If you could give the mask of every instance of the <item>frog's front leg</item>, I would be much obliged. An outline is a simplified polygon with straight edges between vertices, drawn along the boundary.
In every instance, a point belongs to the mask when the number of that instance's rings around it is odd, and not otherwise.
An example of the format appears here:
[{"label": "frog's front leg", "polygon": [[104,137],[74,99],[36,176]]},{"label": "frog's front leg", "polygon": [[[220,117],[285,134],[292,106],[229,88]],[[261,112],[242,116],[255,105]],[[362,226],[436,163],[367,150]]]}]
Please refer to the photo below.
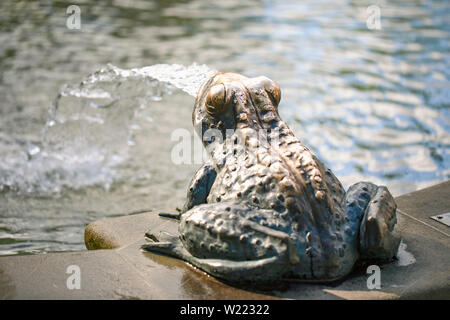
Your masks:
[{"label": "frog's front leg", "polygon": [[[182,215],[179,229],[180,233],[180,238],[157,239],[160,241],[144,245],[143,249],[167,254],[184,260],[218,278],[233,282],[272,281],[282,278],[285,273],[290,270],[290,266],[299,263],[299,255],[292,240],[286,233],[263,226],[256,222],[248,220],[246,216],[251,209],[238,205],[223,203],[214,203],[197,206]],[[262,210],[258,214],[261,218],[265,215],[270,216],[270,210]]]},{"label": "frog's front leg", "polygon": [[351,221],[353,230],[359,230],[359,248],[361,259],[366,260],[387,260],[391,259],[396,255],[400,242],[400,237],[397,236],[394,230],[396,222],[396,204],[392,196],[386,187],[377,185],[367,182],[361,182],[351,186],[346,195],[346,202],[347,214]]},{"label": "frog's front leg", "polygon": [[195,206],[206,203],[206,200],[209,194],[211,188],[215,180],[216,176],[216,171],[212,164],[206,163],[198,170],[192,179],[189,186],[187,194],[187,198],[182,210],[182,213],[186,212]]},{"label": "frog's front leg", "polygon": [[216,177],[216,172],[212,164],[207,163],[200,167],[192,179],[189,185],[187,193],[186,201],[180,213],[175,214],[171,213],[159,213],[160,216],[169,218],[180,219],[181,214],[200,204],[204,204],[205,203]]}]

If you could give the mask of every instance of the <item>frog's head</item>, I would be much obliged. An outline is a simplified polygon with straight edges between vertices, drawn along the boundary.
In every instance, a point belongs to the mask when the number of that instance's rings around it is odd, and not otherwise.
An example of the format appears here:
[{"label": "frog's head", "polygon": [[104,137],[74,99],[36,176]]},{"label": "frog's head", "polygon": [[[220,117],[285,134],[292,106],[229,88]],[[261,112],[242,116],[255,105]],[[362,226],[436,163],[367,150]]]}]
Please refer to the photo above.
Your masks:
[{"label": "frog's head", "polygon": [[194,127],[197,133],[201,138],[208,129],[219,129],[225,138],[225,133],[228,128],[234,130],[244,128],[251,128],[255,130],[264,129],[269,130],[277,126],[280,119],[278,113],[278,107],[281,97],[281,92],[277,83],[264,76],[249,78],[243,76],[235,73],[216,73],[202,85],[198,92],[196,99],[192,118]]}]

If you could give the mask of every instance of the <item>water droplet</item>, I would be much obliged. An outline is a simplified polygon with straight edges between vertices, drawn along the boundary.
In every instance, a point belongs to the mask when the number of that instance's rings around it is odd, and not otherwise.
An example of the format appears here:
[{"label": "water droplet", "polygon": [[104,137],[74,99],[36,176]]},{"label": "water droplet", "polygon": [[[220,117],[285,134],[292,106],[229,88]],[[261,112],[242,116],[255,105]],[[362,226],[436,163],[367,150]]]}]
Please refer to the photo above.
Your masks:
[{"label": "water droplet", "polygon": [[28,147],[27,153],[28,159],[31,159],[41,152],[41,150],[38,146],[31,144]]}]

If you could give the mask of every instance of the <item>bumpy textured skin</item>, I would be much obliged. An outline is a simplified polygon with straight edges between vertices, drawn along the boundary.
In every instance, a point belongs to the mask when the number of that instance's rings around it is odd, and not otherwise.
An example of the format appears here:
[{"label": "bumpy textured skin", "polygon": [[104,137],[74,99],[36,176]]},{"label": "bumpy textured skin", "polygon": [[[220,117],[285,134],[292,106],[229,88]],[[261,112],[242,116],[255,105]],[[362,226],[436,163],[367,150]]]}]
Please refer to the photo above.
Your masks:
[{"label": "bumpy textured skin", "polygon": [[[198,92],[193,114],[193,123],[211,156],[209,162],[199,169],[190,184],[186,203],[180,215],[179,236],[158,239],[149,231],[150,238],[158,240],[142,247],[146,250],[161,252],[183,259],[212,275],[233,282],[266,282],[286,278],[319,281],[332,281],[343,277],[349,273],[358,259],[388,260],[396,255],[400,239],[394,233],[396,205],[388,190],[367,182],[358,183],[350,187],[347,193],[332,172],[305,147],[280,118],[277,109],[281,94],[278,85],[267,77],[249,78],[233,73],[218,73],[206,82]],[[209,128],[217,134],[207,134]]]}]

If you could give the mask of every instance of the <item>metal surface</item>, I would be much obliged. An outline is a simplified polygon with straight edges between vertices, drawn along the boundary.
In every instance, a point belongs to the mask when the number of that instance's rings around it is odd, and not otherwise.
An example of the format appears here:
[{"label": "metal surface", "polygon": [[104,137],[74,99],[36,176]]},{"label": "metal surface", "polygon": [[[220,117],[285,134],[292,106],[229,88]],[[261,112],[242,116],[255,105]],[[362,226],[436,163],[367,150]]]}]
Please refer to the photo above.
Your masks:
[{"label": "metal surface", "polygon": [[448,212],[446,213],[433,216],[430,217],[430,218],[443,224],[449,227],[450,227],[450,212]]}]

